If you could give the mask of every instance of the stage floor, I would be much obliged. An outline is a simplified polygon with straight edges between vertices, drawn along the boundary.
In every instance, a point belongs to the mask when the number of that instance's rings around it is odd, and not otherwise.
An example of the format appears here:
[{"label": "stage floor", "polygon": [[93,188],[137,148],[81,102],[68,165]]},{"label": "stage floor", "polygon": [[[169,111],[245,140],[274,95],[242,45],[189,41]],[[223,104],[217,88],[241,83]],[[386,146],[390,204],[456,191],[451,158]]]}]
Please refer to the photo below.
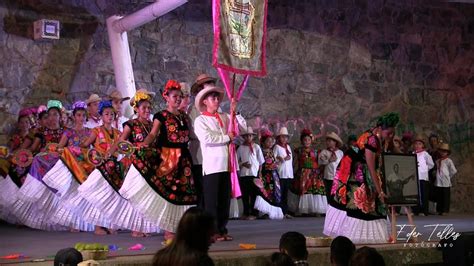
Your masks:
[{"label": "stage floor", "polygon": [[[162,234],[158,234],[145,238],[132,238],[129,232],[120,232],[116,235],[97,236],[92,233],[49,232],[23,228],[1,223],[0,228],[0,256],[19,253],[29,257],[21,261],[31,261],[35,259],[42,259],[51,260],[58,250],[67,247],[73,247],[77,242],[98,243],[120,246],[121,250],[109,253],[112,256],[123,256],[153,254],[160,248],[163,240]],[[256,244],[258,250],[277,251],[280,237],[286,231],[297,231],[307,236],[322,236],[324,217],[297,217],[293,219],[277,220],[256,220],[252,221],[232,220],[228,224],[229,233],[234,237],[234,241],[214,243],[211,247],[211,254],[219,254],[226,251],[239,251],[239,243],[249,243]],[[474,214],[451,214],[447,216],[439,216],[435,215],[424,217],[415,217],[416,231],[422,234],[419,239],[426,241],[434,228],[425,226],[440,224],[437,231],[432,237],[431,241],[439,241],[436,234],[444,229],[443,224],[452,224],[453,230],[460,233],[474,231]],[[129,251],[128,248],[138,243],[146,247],[144,251]],[[399,225],[407,223],[406,216],[398,216],[396,221]],[[10,260],[0,259],[0,264],[18,262],[18,260]],[[404,232],[409,233],[408,228]]]}]

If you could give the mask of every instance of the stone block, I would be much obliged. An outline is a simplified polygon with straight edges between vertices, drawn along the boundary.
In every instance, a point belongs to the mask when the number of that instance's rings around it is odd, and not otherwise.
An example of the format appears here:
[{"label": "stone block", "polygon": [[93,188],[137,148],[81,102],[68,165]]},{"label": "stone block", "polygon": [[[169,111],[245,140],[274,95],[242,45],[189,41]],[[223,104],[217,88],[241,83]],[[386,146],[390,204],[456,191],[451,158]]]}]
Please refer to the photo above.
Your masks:
[{"label": "stone block", "polygon": [[406,92],[406,102],[411,105],[416,106],[420,106],[424,104],[425,103],[424,96],[424,90],[421,88],[409,88]]},{"label": "stone block", "polygon": [[359,97],[367,101],[372,101],[373,99],[373,91],[374,91],[373,87],[374,87],[371,83],[364,81],[357,81],[353,84],[355,84],[355,88],[357,92]]},{"label": "stone block", "polygon": [[165,64],[165,71],[171,72],[182,71],[188,69],[186,62],[182,61],[175,60],[171,61],[165,61],[164,66]]},{"label": "stone block", "polygon": [[297,90],[302,92],[304,93],[315,94],[327,85],[327,80],[326,76],[322,75],[315,74],[309,73],[306,73],[298,75],[297,82]]},{"label": "stone block", "polygon": [[345,75],[342,80],[343,85],[346,91],[351,94],[356,92],[357,91],[354,86],[354,82],[351,78],[346,75]]},{"label": "stone block", "polygon": [[360,64],[366,67],[370,67],[372,61],[372,57],[368,49],[359,44],[355,42],[351,41],[351,42],[349,50],[349,58],[353,64]]}]

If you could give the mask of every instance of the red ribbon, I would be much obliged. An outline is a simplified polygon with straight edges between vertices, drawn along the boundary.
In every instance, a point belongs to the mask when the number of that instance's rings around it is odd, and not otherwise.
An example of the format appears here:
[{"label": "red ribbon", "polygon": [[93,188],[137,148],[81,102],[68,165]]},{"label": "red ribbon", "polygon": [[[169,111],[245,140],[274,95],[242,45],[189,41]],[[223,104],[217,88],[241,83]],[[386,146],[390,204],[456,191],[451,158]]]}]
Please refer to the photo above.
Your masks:
[{"label": "red ribbon", "polygon": [[219,112],[217,112],[213,114],[209,112],[205,111],[201,113],[203,114],[202,115],[213,117],[217,119],[219,124],[221,128],[224,128],[224,125],[222,120],[218,113]]},{"label": "red ribbon", "polygon": [[285,149],[286,151],[287,156],[291,155],[291,153],[288,148],[288,144],[284,144],[284,145],[280,143],[277,143],[277,145],[278,145]]},{"label": "red ribbon", "polygon": [[247,144],[246,142],[244,145],[248,146],[250,150],[250,154],[254,155],[252,154],[254,154],[253,144],[251,143]]}]

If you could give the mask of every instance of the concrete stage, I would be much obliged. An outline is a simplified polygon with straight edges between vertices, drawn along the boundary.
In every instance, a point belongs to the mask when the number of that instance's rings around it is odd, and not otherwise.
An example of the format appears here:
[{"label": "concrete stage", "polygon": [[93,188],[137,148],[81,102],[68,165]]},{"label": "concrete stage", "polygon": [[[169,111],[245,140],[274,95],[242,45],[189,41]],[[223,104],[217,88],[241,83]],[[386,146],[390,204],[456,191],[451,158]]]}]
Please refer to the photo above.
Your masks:
[{"label": "concrete stage", "polygon": [[[51,261],[58,250],[67,247],[72,247],[78,242],[113,244],[118,245],[122,250],[110,253],[108,260],[102,261],[104,265],[145,265],[151,261],[152,254],[161,248],[162,234],[155,235],[147,238],[132,238],[129,232],[121,232],[117,235],[97,236],[92,233],[50,232],[40,231],[27,228],[21,228],[1,223],[0,228],[0,257],[18,252],[29,257],[21,260],[12,260],[0,259],[0,265],[7,265],[17,264],[26,265],[51,265]],[[230,234],[234,237],[234,241],[216,243],[211,247],[210,254],[215,260],[217,265],[261,265],[264,259],[273,252],[277,251],[280,236],[286,231],[298,231],[307,236],[322,236],[324,217],[298,217],[293,219],[279,220],[259,220],[251,221],[231,220],[228,227]],[[388,265],[413,264],[431,264],[441,262],[441,252],[432,247],[409,246],[402,241],[395,244],[372,245],[381,251]],[[474,215],[460,214],[451,214],[447,216],[439,216],[415,217],[416,229],[421,234],[417,239],[427,242],[434,228],[424,226],[438,224],[452,224],[454,231],[460,233],[474,231]],[[311,265],[326,265],[329,261],[329,248],[309,248]],[[249,243],[256,244],[257,249],[248,251],[239,248],[239,243]],[[138,243],[144,245],[146,249],[141,251],[129,251],[128,247]],[[440,226],[430,240],[437,244],[439,240],[437,233],[443,231],[444,226]],[[397,221],[399,225],[407,223],[406,216],[398,216]],[[31,262],[36,259],[44,259],[46,262]],[[405,233],[410,232],[406,228]]]}]

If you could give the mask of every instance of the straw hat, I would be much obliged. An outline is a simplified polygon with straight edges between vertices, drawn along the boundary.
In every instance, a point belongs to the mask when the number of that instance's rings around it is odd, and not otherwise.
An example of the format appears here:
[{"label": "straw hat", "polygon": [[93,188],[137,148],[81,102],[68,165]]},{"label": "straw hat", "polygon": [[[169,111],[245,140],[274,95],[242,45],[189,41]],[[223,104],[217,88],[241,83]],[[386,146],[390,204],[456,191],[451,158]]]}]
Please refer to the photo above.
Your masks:
[{"label": "straw hat", "polygon": [[416,134],[413,140],[413,142],[418,141],[423,142],[421,143],[426,144],[426,137],[422,134]]},{"label": "straw hat", "polygon": [[91,94],[87,100],[86,99],[86,104],[89,105],[90,103],[99,102],[102,100],[100,96],[99,98],[99,95],[95,94]]},{"label": "straw hat", "polygon": [[137,94],[145,94],[151,97],[149,98],[151,98],[156,94],[153,92],[151,92],[146,89],[138,89],[133,97],[131,98],[130,103],[130,104],[133,108],[135,104],[135,101]]},{"label": "straw hat", "polygon": [[334,132],[330,132],[326,135],[326,139],[327,138],[331,139],[335,141],[340,145],[343,145],[343,142],[339,136]]},{"label": "straw hat", "polygon": [[224,96],[224,90],[220,88],[213,86],[206,86],[203,90],[199,91],[195,99],[195,105],[197,109],[201,112],[205,111],[206,109],[206,107],[203,102],[204,99],[208,94],[212,92],[216,92],[219,93],[219,97],[221,102]]},{"label": "straw hat", "polygon": [[438,150],[442,150],[450,152],[451,151],[448,143],[442,143],[438,148]]},{"label": "straw hat", "polygon": [[129,97],[123,97],[119,90],[116,89],[112,91],[108,96],[109,99],[113,101],[114,100],[121,100],[121,102],[126,101],[124,100],[128,100],[131,98]]},{"label": "straw hat", "polygon": [[256,132],[255,134],[252,127],[248,127],[246,131],[241,132],[241,136],[250,135],[257,135]]},{"label": "straw hat", "polygon": [[200,74],[196,79],[195,83],[191,86],[191,92],[194,96],[195,95],[199,93],[199,87],[205,83],[210,81],[215,82],[217,81],[217,79],[212,77],[207,74]]},{"label": "straw hat", "polygon": [[276,135],[277,137],[282,135],[286,136],[290,136],[289,135],[287,127],[281,127],[278,134]]}]

